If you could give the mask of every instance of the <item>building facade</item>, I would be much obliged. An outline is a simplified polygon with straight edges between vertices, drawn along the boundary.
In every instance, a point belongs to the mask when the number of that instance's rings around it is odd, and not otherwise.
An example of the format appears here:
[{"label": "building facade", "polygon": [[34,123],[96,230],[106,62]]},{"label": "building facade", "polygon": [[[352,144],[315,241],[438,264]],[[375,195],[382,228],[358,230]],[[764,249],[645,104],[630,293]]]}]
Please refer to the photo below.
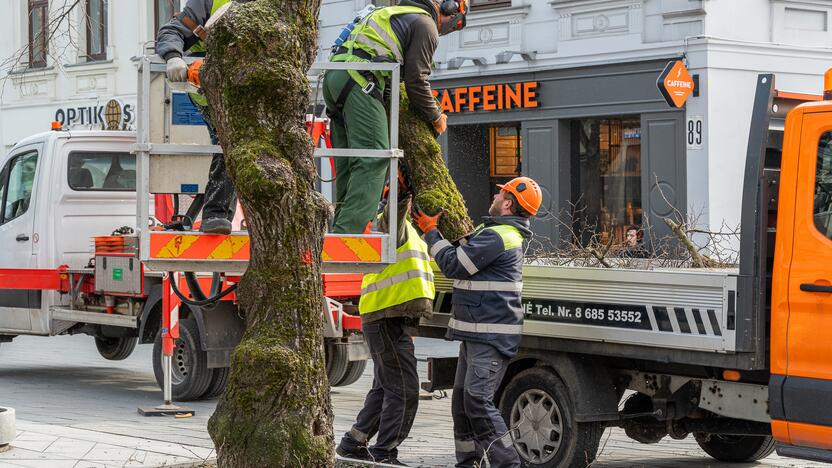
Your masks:
[{"label": "building facade", "polygon": [[0,47],[0,72],[3,76],[0,98],[0,139],[4,151],[26,136],[49,129],[51,121],[56,120],[71,129],[100,129],[106,127],[105,105],[115,98],[121,108],[120,128],[133,128],[136,117],[137,57],[143,53],[145,44],[154,39],[156,30],[181,8],[180,0],[81,0],[71,9],[74,2],[39,0],[0,0],[0,30],[4,31]]},{"label": "building facade", "polygon": [[[648,221],[660,235],[668,233],[661,219],[673,214],[673,209],[696,217],[700,228],[739,226],[743,171],[757,74],[774,72],[779,90],[819,95],[822,91],[822,74],[832,66],[832,2],[821,0],[472,0],[466,30],[441,38],[431,82],[449,117],[449,130],[441,140],[448,164],[475,218],[486,214],[494,183],[522,174],[532,176],[544,186],[547,217],[533,222],[536,232],[554,240],[564,235],[564,224],[551,218],[567,219],[574,229],[594,228],[604,242],[611,236],[621,242],[627,227]],[[680,110],[668,106],[655,84],[668,62],[682,58],[699,86]],[[365,5],[365,0],[326,0],[321,15],[321,45],[330,44],[346,19]]]},{"label": "building facade", "polygon": [[[494,184],[523,173],[543,183],[546,215],[534,222],[534,229],[545,238],[559,239],[565,225],[552,218],[574,218],[578,228],[590,227],[607,239],[621,240],[627,227],[648,221],[660,230],[673,209],[697,216],[701,228],[739,225],[742,182],[751,106],[758,73],[775,73],[778,90],[820,95],[823,72],[832,65],[832,3],[827,0],[471,0],[467,29],[440,39],[431,84],[449,119],[449,130],[440,140],[450,168],[475,218],[485,214]],[[4,79],[0,101],[0,140],[6,150],[23,137],[48,129],[54,119],[71,128],[102,128],[105,104],[115,98],[122,109],[121,127],[132,128],[136,118],[136,61],[161,25],[183,6],[184,0],[84,0],[63,16],[64,2],[41,0],[2,0],[0,59]],[[320,15],[320,61],[326,60],[329,47],[341,29],[370,0],[324,0]],[[698,85],[682,109],[668,106],[655,83],[668,62],[683,59]]]}]

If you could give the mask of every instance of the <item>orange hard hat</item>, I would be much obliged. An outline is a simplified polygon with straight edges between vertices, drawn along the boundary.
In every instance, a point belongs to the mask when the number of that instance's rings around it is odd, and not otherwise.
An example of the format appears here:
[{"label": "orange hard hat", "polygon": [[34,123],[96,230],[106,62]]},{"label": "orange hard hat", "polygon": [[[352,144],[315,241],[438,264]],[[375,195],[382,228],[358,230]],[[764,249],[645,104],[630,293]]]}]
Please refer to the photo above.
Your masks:
[{"label": "orange hard hat", "polygon": [[542,192],[538,184],[532,179],[528,177],[517,177],[504,184],[497,184],[497,187],[514,195],[521,207],[532,216],[536,215],[542,202]]}]

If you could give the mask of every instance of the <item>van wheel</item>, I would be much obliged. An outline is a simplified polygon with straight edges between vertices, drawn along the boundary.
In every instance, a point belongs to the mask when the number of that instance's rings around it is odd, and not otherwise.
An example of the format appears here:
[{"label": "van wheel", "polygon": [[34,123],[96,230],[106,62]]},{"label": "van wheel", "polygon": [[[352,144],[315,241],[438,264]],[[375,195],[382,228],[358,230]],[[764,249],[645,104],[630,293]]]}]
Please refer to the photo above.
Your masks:
[{"label": "van wheel", "polygon": [[227,367],[223,368],[214,368],[212,371],[212,377],[208,388],[203,396],[206,399],[215,398],[223,393],[228,382],[230,373],[230,368]]},{"label": "van wheel", "polygon": [[367,362],[366,360],[362,360],[358,361],[348,361],[346,371],[342,379],[333,385],[338,387],[351,385],[357,381],[361,376],[366,368]]},{"label": "van wheel", "polygon": [[134,350],[138,341],[138,337],[122,337],[116,338],[100,337],[96,337],[95,340],[96,347],[100,355],[105,359],[114,361],[123,360],[130,356]]},{"label": "van wheel", "polygon": [[773,437],[769,436],[735,435],[728,435],[701,433],[694,433],[694,437],[699,446],[709,455],[718,461],[739,463],[757,461],[770,455],[775,450],[775,441]]},{"label": "van wheel", "polygon": [[516,375],[507,386],[500,401],[500,410],[504,419],[511,430],[512,439],[524,466],[539,468],[583,468],[594,461],[605,425],[601,422],[579,423],[575,421],[575,408],[565,384],[551,369],[537,367],[525,370]]},{"label": "van wheel", "polygon": [[[186,319],[179,322],[179,337],[174,344],[172,360],[172,396],[174,400],[185,401],[197,399],[203,396],[211,383],[213,369],[207,368],[207,353],[201,349],[200,335],[196,321],[192,319]],[[158,333],[153,348],[153,365],[155,377],[160,388],[164,388],[162,341],[161,333]]]},{"label": "van wheel", "polygon": [[344,380],[345,375],[347,374],[349,363],[346,346],[340,346],[335,342],[331,340],[325,340],[325,363],[328,380],[331,386],[338,386],[340,382]]}]

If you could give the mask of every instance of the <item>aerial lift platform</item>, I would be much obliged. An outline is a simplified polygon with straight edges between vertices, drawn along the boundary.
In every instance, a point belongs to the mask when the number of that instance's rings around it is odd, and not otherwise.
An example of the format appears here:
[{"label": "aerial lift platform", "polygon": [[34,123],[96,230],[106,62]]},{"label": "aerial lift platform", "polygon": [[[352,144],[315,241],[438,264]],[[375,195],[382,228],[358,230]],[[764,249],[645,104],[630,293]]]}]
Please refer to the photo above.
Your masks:
[{"label": "aerial lift platform", "polygon": [[[206,126],[186,94],[197,90],[190,84],[169,83],[166,78],[164,61],[157,56],[147,54],[140,61],[137,105],[137,140],[133,150],[137,158],[137,204],[136,219],[139,259],[144,268],[167,273],[163,281],[163,317],[162,334],[165,365],[164,405],[156,408],[139,410],[144,414],[167,414],[187,411],[172,405],[170,387],[171,359],[174,343],[178,336],[178,307],[184,298],[178,287],[178,272],[212,273],[230,287],[211,288],[218,292],[215,300],[228,299],[240,277],[246,270],[250,257],[250,239],[246,231],[235,231],[228,235],[208,234],[196,231],[159,231],[149,227],[151,197],[161,194],[194,195],[205,191],[212,154],[222,153],[222,148],[212,143]],[[345,288],[356,295],[360,290],[361,275],[380,271],[396,260],[397,206],[390,203],[389,232],[362,234],[326,234],[322,252],[324,279],[331,289]],[[368,157],[389,159],[390,199],[396,199],[398,192],[398,165],[403,153],[398,147],[399,82],[399,63],[315,63],[310,70],[380,70],[392,72],[390,123],[390,150],[319,148],[320,138],[325,135],[324,122],[313,119],[308,124],[311,137],[315,137],[315,158]],[[360,329],[360,318],[345,313],[338,302],[326,299],[324,314],[328,325],[326,334],[342,332],[344,328]],[[185,58],[189,65],[197,59]]]}]

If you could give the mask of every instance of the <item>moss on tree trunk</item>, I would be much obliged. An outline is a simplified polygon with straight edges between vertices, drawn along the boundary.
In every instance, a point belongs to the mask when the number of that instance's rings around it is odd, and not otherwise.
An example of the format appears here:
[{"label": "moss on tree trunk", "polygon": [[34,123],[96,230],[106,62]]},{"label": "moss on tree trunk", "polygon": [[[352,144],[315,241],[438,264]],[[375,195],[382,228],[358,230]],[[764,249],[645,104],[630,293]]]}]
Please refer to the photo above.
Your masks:
[{"label": "moss on tree trunk", "polygon": [[409,100],[402,84],[400,106],[400,129],[399,144],[404,153],[404,159],[415,196],[415,201],[426,213],[435,214],[440,208],[444,208],[444,215],[440,218],[438,229],[448,240],[456,240],[473,231],[473,224],[461,195],[451,177],[441,153],[441,148],[434,135],[433,129],[409,108]]},{"label": "moss on tree trunk", "polygon": [[310,96],[306,75],[316,53],[319,0],[258,0],[236,3],[212,30],[207,42],[207,58],[200,75],[229,171],[245,212],[251,238],[251,261],[238,289],[239,306],[246,319],[246,333],[233,355],[228,386],[209,422],[209,432],[217,449],[219,466],[234,467],[332,466],[332,414],[322,346],[322,286],[320,256],[328,211],[327,203],[314,189],[313,147],[304,127],[304,117]]}]

